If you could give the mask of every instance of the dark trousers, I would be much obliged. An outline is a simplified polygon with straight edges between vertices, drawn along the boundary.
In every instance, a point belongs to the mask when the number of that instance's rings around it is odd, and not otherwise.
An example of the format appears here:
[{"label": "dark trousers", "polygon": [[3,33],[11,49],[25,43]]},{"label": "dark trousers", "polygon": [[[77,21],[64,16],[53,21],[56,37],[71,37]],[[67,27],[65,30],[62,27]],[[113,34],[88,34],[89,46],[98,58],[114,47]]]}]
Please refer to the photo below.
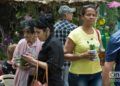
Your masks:
[{"label": "dark trousers", "polygon": [[80,75],[69,73],[69,86],[102,86],[102,81],[101,72],[93,74],[78,74]]}]

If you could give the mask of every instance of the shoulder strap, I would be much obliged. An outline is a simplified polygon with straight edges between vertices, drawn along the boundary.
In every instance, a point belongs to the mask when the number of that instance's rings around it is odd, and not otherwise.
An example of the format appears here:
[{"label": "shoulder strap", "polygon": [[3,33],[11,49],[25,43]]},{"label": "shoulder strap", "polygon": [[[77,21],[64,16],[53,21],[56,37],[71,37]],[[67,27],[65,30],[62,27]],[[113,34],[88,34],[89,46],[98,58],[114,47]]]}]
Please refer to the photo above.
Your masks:
[{"label": "shoulder strap", "polygon": [[46,77],[46,82],[45,84],[44,82],[45,86],[48,86],[48,63],[47,66],[45,70],[45,72],[43,78],[43,82]]},{"label": "shoulder strap", "polygon": [[95,30],[97,34],[98,38],[99,43],[100,42],[100,38],[99,31],[97,30]]},{"label": "shoulder strap", "polygon": [[48,66],[47,64],[46,71],[46,78],[47,86],[48,86]]},{"label": "shoulder strap", "polygon": [[38,76],[38,62],[37,60],[37,65],[35,77],[35,80],[37,80]]},{"label": "shoulder strap", "polygon": [[[45,70],[45,72],[46,84],[45,86],[48,86],[48,64]],[[37,61],[37,62],[36,75],[34,76],[35,78],[36,81],[38,76],[38,71],[39,61]],[[44,77],[43,78],[44,80]]]}]

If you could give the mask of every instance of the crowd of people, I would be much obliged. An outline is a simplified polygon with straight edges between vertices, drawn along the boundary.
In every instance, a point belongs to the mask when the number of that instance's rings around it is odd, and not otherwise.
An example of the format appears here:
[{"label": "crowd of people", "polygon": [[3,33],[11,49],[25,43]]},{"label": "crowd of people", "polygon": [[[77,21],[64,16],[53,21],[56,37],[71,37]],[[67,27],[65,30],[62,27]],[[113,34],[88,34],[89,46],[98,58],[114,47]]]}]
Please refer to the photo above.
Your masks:
[{"label": "crowd of people", "polygon": [[[56,22],[54,22],[53,16],[48,14],[43,15],[38,18],[39,19],[34,20],[31,18],[25,21],[24,23],[25,23],[22,27],[23,32],[24,36],[17,44],[10,45],[7,52],[8,56],[8,60],[3,63],[2,68],[4,74],[13,74],[15,75],[14,80],[14,86],[33,86],[34,75],[38,75],[37,79],[43,84],[47,82],[47,84],[45,85],[52,86],[110,86],[110,79],[111,81],[110,74],[112,74],[116,72],[111,73],[113,69],[114,64],[116,65],[115,68],[115,72],[116,70],[118,74],[120,70],[120,65],[119,50],[120,52],[119,43],[119,37],[120,31],[117,32],[111,36],[106,52],[105,58],[105,63],[101,65],[101,58],[99,57],[100,52],[105,52],[105,49],[104,49],[102,44],[100,31],[93,27],[95,22],[97,18],[98,13],[95,6],[93,5],[87,5],[83,6],[80,12],[81,18],[83,20],[83,24],[80,26],[74,25],[76,24],[71,23],[73,17],[73,13],[77,10],[74,8],[72,8],[66,5],[61,5],[58,11],[60,18],[61,19]],[[113,79],[114,78],[115,86],[120,86],[120,81],[118,80],[117,82],[116,78],[119,79],[120,77],[115,77],[111,75]],[[46,74],[47,78],[43,80],[44,75],[47,70],[48,74],[49,75]],[[36,73],[37,65],[38,66],[38,70]]]}]

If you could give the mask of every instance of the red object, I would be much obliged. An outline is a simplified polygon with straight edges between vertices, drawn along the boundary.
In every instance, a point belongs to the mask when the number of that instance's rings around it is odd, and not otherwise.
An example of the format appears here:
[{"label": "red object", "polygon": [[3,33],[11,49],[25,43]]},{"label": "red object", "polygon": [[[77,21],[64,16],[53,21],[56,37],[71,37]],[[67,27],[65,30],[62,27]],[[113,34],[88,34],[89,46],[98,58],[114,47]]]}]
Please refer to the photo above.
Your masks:
[{"label": "red object", "polygon": [[41,84],[42,83],[36,80],[34,80],[31,86],[44,86]]}]

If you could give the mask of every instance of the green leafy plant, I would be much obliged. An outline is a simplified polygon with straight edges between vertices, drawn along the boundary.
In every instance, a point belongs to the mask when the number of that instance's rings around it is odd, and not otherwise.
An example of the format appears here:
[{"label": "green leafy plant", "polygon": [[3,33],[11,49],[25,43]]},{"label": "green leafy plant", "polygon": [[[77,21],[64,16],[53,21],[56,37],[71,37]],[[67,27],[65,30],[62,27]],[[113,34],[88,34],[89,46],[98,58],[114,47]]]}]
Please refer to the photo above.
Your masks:
[{"label": "green leafy plant", "polygon": [[91,50],[95,50],[95,45],[93,44],[92,43],[93,38],[92,38],[88,41],[87,42],[89,45],[89,49]]},{"label": "green leafy plant", "polygon": [[3,60],[7,58],[7,57],[2,49],[0,47],[0,60]]},{"label": "green leafy plant", "polygon": [[27,63],[22,57],[20,60],[20,64],[21,66],[25,66],[26,62]]},{"label": "green leafy plant", "polygon": [[95,50],[95,45],[94,44],[90,44],[90,46],[89,44],[90,50]]}]

